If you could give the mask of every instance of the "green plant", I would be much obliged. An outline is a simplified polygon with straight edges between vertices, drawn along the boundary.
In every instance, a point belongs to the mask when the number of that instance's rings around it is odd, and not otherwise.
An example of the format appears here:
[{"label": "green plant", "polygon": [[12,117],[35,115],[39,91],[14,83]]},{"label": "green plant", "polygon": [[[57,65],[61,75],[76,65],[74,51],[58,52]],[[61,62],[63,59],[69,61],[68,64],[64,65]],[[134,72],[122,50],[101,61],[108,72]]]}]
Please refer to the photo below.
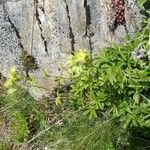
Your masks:
[{"label": "green plant", "polygon": [[89,115],[90,118],[97,117],[96,111],[100,109],[101,110],[106,110],[115,115],[119,117],[120,115],[122,121],[124,120],[125,126],[132,125],[141,125],[145,124],[146,126],[150,126],[149,113],[150,104],[149,103],[150,78],[150,66],[149,61],[138,60],[134,60],[131,56],[132,50],[136,48],[137,45],[130,45],[123,46],[119,46],[115,45],[114,47],[99,51],[101,52],[99,54],[93,61],[88,54],[88,52],[82,51],[85,55],[88,55],[88,60],[81,61],[75,58],[82,52],[81,51],[76,51],[75,55],[69,59],[69,70],[71,82],[71,91],[70,89],[71,96],[70,98],[74,105],[78,107],[88,105],[87,110],[83,112],[85,115]]},{"label": "green plant", "polygon": [[28,136],[28,131],[29,133],[28,129],[28,125],[26,120],[24,116],[22,116],[22,115],[19,111],[15,111],[14,113],[13,111],[12,118],[12,126],[11,133],[12,131],[11,135],[11,139],[12,139],[14,143],[19,143],[25,141]]},{"label": "green plant", "polygon": [[15,68],[11,68],[9,73],[8,78],[4,84],[4,85],[6,92],[0,98],[1,99],[3,108],[2,111],[3,119],[4,117],[7,123],[8,121],[10,128],[11,132],[10,133],[11,139],[10,143],[14,144],[18,144],[23,142],[27,140],[32,136],[39,130],[39,131],[43,129],[46,123],[47,124],[48,124],[46,111],[47,103],[44,104],[39,101],[37,101],[32,97],[28,91],[28,84],[35,84],[34,78],[30,77],[28,78]]}]

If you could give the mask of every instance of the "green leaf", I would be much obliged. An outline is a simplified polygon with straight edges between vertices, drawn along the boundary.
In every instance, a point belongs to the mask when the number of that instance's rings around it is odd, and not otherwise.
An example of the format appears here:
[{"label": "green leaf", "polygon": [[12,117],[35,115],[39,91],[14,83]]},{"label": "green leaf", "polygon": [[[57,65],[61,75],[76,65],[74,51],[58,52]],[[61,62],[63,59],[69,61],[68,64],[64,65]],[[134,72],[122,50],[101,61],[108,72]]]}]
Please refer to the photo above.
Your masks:
[{"label": "green leaf", "polygon": [[134,100],[136,104],[139,104],[140,96],[140,92],[138,90],[134,93],[133,97],[133,101]]},{"label": "green leaf", "polygon": [[57,106],[61,104],[61,94],[59,93],[59,89],[57,92],[57,96],[55,100],[56,107]]}]

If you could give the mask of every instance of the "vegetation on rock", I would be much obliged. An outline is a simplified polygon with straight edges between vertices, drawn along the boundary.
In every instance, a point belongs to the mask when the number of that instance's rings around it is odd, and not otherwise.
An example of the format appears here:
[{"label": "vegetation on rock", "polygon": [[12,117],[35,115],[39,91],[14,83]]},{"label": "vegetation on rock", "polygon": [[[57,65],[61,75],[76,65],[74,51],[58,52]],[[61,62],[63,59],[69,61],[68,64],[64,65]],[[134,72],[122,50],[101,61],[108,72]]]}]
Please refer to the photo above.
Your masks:
[{"label": "vegetation on rock", "polygon": [[[51,97],[42,99],[37,101],[33,99],[28,90],[29,85],[39,86],[35,78],[31,76],[26,76],[19,70],[13,67],[10,71],[7,81],[0,73],[0,106],[1,110],[0,123],[1,131],[0,142],[0,149],[43,149],[64,150],[68,149],[73,150],[85,150],[122,150],[120,149],[136,150],[149,149],[150,145],[150,27],[149,18],[145,18],[143,29],[137,33],[132,38],[126,37],[126,43],[119,45],[114,44],[110,47],[101,49],[97,55],[92,57],[88,50],[76,50],[73,55],[69,57],[67,62],[68,70],[67,75],[59,77],[57,79],[59,86],[65,86],[65,83],[69,81],[70,85],[66,90],[57,90],[55,98]],[[35,59],[24,50],[20,58],[23,66],[26,71],[34,69],[37,67]],[[146,0],[141,0],[140,2],[142,6],[148,1]],[[147,8],[147,12],[149,15],[149,11]]]}]

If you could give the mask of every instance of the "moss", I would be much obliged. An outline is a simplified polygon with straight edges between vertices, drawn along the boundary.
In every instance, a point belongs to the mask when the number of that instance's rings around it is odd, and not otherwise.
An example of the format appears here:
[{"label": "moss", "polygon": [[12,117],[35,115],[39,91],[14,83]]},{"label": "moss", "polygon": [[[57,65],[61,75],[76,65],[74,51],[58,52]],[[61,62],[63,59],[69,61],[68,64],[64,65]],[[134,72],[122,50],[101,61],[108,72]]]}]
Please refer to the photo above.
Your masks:
[{"label": "moss", "polygon": [[26,51],[24,51],[26,50],[22,51],[20,58],[20,60],[23,66],[23,68],[25,71],[29,70],[27,71],[32,70],[38,69],[37,63],[35,58],[30,54]]}]

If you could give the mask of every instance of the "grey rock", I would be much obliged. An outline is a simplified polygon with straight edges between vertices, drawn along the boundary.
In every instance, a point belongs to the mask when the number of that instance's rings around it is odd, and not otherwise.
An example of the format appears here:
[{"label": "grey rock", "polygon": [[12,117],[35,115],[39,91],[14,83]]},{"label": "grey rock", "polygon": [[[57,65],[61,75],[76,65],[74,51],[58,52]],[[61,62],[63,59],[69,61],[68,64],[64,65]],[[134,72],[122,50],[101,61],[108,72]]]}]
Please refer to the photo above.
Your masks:
[{"label": "grey rock", "polygon": [[140,43],[137,48],[136,48],[132,51],[131,55],[134,60],[139,60],[139,59],[147,61],[150,61],[150,50],[146,51],[142,45]]},{"label": "grey rock", "polygon": [[[54,80],[56,76],[64,73],[63,65],[62,64],[66,62],[67,57],[75,50],[81,48],[86,48],[94,54],[100,48],[108,46],[113,42],[123,43],[123,38],[126,34],[125,26],[120,26],[114,33],[110,32],[108,26],[110,18],[111,20],[109,9],[110,0],[0,0],[0,71],[3,75],[7,76],[10,67],[15,66],[20,69],[23,68],[19,58],[23,50],[27,50],[29,54],[33,55],[36,60],[38,65],[38,69],[29,72],[29,76],[35,76],[38,80],[40,84],[43,88],[40,89],[30,88],[30,91],[36,99],[40,98],[44,95],[48,95],[52,91],[56,85],[55,80]],[[128,3],[126,3],[126,14],[127,30],[129,35],[133,35],[141,26],[142,17],[140,14],[140,10],[135,2],[133,4],[133,0],[128,0]],[[44,77],[42,72],[46,70],[50,74],[51,78]]]}]

